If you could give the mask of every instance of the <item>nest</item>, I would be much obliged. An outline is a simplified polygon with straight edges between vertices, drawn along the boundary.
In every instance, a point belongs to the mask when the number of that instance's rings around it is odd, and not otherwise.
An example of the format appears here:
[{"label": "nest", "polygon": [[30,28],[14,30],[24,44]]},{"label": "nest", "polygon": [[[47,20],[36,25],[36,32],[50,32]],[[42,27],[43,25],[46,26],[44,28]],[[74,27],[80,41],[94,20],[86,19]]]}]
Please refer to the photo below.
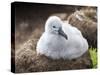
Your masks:
[{"label": "nest", "polygon": [[52,71],[66,70],[79,69],[84,69],[91,68],[91,61],[90,57],[89,52],[86,52],[83,56],[76,59],[70,60],[58,59],[60,60],[52,60],[51,58],[41,55],[37,55],[35,48],[35,47],[32,46],[35,44],[35,46],[37,41],[35,41],[31,39],[32,40],[27,41],[20,49],[16,51],[15,58],[15,72],[18,73],[33,72],[37,72]]}]

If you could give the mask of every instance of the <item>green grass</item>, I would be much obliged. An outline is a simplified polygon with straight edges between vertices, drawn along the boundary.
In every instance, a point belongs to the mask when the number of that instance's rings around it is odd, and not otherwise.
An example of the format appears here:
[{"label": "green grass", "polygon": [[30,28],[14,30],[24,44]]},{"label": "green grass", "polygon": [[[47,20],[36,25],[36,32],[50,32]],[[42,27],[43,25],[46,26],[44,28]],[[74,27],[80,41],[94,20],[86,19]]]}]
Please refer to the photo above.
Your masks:
[{"label": "green grass", "polygon": [[92,68],[97,68],[97,48],[92,48],[92,46],[89,50],[92,62]]}]

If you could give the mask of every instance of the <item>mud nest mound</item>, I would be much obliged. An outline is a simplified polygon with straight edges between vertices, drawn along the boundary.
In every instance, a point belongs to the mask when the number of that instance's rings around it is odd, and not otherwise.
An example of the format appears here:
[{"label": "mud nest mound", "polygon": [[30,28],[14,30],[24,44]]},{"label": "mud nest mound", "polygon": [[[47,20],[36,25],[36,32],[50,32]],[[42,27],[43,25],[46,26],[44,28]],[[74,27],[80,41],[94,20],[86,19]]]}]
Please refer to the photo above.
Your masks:
[{"label": "mud nest mound", "polygon": [[36,45],[37,40],[32,40],[32,39],[28,41],[20,48],[20,49],[16,51],[15,58],[15,72],[17,73],[32,72],[37,72],[52,71],[66,70],[79,69],[87,69],[91,68],[91,61],[90,57],[89,52],[86,52],[83,56],[76,59],[70,60],[58,59],[60,60],[53,60],[48,57],[41,55],[37,55],[35,48],[36,47],[32,45]]}]

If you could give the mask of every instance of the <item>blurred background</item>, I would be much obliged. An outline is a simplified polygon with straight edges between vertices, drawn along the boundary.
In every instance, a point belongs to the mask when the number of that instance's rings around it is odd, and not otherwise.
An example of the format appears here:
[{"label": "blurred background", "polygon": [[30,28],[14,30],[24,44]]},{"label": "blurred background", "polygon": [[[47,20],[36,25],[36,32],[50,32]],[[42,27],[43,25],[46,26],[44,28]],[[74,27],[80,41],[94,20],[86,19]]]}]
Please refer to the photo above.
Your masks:
[{"label": "blurred background", "polygon": [[[27,4],[16,3],[15,8],[15,34],[16,48],[18,49],[21,44],[28,40],[31,35],[35,36],[36,38],[37,36],[37,40],[40,36],[42,32],[43,34],[45,23],[48,17],[52,16],[50,15],[55,15],[59,17],[63,20],[66,21],[68,20],[70,24],[74,25],[75,26],[79,29],[89,42],[90,46],[98,47],[97,46],[97,15],[96,11],[97,13],[97,8],[95,7],[81,6],[63,5],[59,5],[47,4],[43,4],[35,3],[31,4],[31,3],[29,4],[25,3]],[[79,17],[83,18],[83,21],[78,20],[77,15],[76,17],[76,13]],[[84,14],[86,15],[83,15]],[[92,22],[89,22],[90,21]]]}]

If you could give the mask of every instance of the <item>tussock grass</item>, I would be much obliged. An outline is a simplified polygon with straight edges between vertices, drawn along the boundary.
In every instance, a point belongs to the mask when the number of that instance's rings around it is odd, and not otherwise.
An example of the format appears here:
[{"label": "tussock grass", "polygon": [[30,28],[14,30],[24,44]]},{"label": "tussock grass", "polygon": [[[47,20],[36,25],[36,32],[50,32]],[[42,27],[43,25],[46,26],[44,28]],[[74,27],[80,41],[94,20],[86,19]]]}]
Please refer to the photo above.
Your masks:
[{"label": "tussock grass", "polygon": [[91,59],[92,61],[92,68],[97,68],[97,48],[92,48],[92,46],[89,50]]}]

